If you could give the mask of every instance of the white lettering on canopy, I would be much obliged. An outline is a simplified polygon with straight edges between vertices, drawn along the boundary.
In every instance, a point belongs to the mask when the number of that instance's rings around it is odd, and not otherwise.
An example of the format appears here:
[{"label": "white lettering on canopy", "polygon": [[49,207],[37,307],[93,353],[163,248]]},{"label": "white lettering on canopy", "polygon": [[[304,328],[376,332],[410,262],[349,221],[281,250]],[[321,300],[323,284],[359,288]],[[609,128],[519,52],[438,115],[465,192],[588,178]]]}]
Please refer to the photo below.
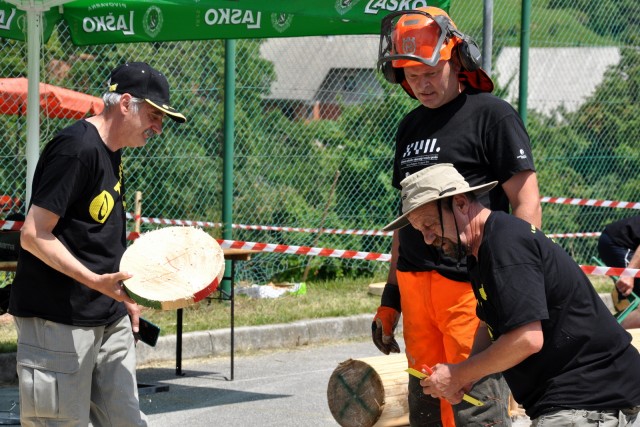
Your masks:
[{"label": "white lettering on canopy", "polygon": [[116,32],[120,31],[125,35],[135,35],[134,26],[134,11],[130,11],[127,22],[127,15],[114,15],[112,12],[105,16],[101,16],[87,17],[83,18],[82,25],[84,31],[88,33],[99,32]]},{"label": "white lettering on canopy", "polygon": [[10,14],[7,18],[6,13],[8,11],[2,10],[0,10],[0,29],[7,30],[9,30],[14,17],[16,12],[16,8],[12,8]]},{"label": "white lettering on canopy", "polygon": [[208,9],[205,14],[205,23],[210,26],[217,25],[246,25],[246,29],[257,29],[261,28],[261,13],[259,10],[254,16],[254,12],[250,10],[232,9],[221,9]]},{"label": "white lettering on canopy", "polygon": [[426,0],[369,0],[365,8],[365,13],[377,15],[380,10],[395,11],[406,10],[410,10],[417,9],[421,7],[427,7],[428,5]]}]

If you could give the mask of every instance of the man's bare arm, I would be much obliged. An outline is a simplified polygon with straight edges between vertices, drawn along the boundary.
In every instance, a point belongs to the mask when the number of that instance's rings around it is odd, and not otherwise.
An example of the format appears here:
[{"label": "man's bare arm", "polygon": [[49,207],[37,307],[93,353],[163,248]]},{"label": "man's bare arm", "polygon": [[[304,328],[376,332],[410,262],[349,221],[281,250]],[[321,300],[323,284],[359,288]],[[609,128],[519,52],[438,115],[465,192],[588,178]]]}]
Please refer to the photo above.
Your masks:
[{"label": "man's bare arm", "polygon": [[511,205],[512,214],[530,223],[536,227],[541,229],[542,219],[542,210],[540,202],[540,197],[536,173],[533,171],[523,171],[513,176],[502,185]]}]

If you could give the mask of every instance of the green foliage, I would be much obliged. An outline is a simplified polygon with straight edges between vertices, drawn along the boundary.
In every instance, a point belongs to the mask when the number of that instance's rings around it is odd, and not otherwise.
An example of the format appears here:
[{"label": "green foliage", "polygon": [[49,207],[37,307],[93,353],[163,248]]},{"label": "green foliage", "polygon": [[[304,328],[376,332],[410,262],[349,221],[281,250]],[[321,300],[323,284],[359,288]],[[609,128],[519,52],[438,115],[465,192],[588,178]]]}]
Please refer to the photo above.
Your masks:
[{"label": "green foliage", "polygon": [[[640,158],[637,141],[640,127],[640,107],[637,101],[640,84],[640,53],[635,49],[622,49],[622,58],[619,64],[607,72],[604,80],[593,95],[575,112],[562,114],[560,119],[541,118],[534,115],[529,122],[529,131],[533,141],[548,141],[543,144],[534,144],[534,152],[538,164],[544,165],[544,173],[539,173],[540,187],[550,194],[577,195],[583,198],[604,199],[614,199],[620,201],[636,201],[640,184],[637,171],[640,167]],[[608,223],[626,214],[613,210],[597,211],[592,207],[575,208],[568,215],[566,209],[545,206],[544,217],[545,229],[548,223],[566,229],[599,231]],[[579,243],[575,243],[574,250],[579,253]],[[580,259],[587,261],[586,255],[581,255]]]},{"label": "green foliage", "polygon": [[573,13],[579,12],[584,26],[599,35],[615,37],[620,39],[627,43],[637,45],[640,37],[639,32],[639,24],[637,18],[640,13],[640,4],[635,0],[549,0],[548,4],[548,8],[552,10],[564,9]]},{"label": "green foliage", "polygon": [[[395,129],[401,118],[418,104],[395,85],[390,85],[377,74],[374,87],[358,93],[358,102],[348,102],[338,96],[333,106],[338,113],[330,120],[314,120],[302,110],[313,103],[312,95],[299,102],[271,99],[271,87],[276,78],[275,66],[259,53],[265,40],[243,40],[236,43],[236,57],[233,150],[233,221],[240,224],[363,229],[378,229],[394,217],[398,208],[397,191],[390,185]],[[126,194],[131,208],[134,191],[143,192],[143,216],[220,222],[222,206],[225,78],[225,42],[220,40],[167,43],[142,43],[75,47],[63,22],[42,49],[41,70],[46,81],[98,96],[104,91],[110,68],[125,61],[148,61],[167,74],[172,85],[172,102],[190,119],[182,126],[166,120],[162,135],[152,139],[146,148],[125,151]],[[636,201],[640,160],[638,152],[640,65],[638,20],[640,4],[635,0],[548,0],[532,2],[530,37],[532,47],[623,46],[621,63],[607,73],[606,79],[576,113],[559,109],[551,118],[531,112],[528,122],[542,195]],[[234,239],[387,253],[391,247],[389,238],[320,234],[234,230]],[[0,158],[0,180],[8,191],[24,196],[26,170],[23,147],[26,139],[26,118],[0,115],[4,136]],[[619,211],[544,205],[544,229],[550,232],[597,231],[608,221],[626,214]],[[493,57],[504,47],[520,45],[520,0],[494,0]],[[311,259],[310,280],[371,274],[387,267],[382,263],[356,264],[341,259]],[[270,279],[299,280],[309,261],[308,257],[274,255],[268,275],[247,270],[243,272],[260,283]],[[450,13],[459,28],[482,44],[482,1],[462,0],[451,3]],[[0,69],[3,77],[26,75],[25,44],[1,39]],[[41,144],[70,121],[43,119]],[[594,242],[572,242],[572,252],[584,262]],[[505,88],[496,88],[497,96],[505,95]],[[291,67],[304,59],[292,58]]]},{"label": "green foliage", "polygon": [[[600,7],[603,2],[599,0],[583,0],[591,6],[585,10],[569,5],[579,3],[572,0],[558,0],[557,3],[566,3],[567,7],[548,6],[545,1],[531,1],[530,36],[531,47],[547,47],[593,45],[606,46],[611,45],[614,40],[624,32],[614,31],[612,27],[618,26],[618,19],[603,18]],[[493,26],[493,51],[498,52],[504,46],[520,46],[522,2],[518,0],[494,0],[493,9],[494,13]],[[471,0],[452,1],[450,15],[460,29],[466,34],[470,35],[481,45],[483,41],[483,2]],[[624,18],[626,28],[636,28],[638,24],[634,20],[631,14]],[[596,23],[610,29],[599,32],[593,27]],[[632,8],[637,9],[637,2],[633,0],[624,0]],[[618,4],[618,0],[607,0],[611,4]],[[608,16],[619,16],[620,11]],[[556,0],[549,0],[550,4]]]}]

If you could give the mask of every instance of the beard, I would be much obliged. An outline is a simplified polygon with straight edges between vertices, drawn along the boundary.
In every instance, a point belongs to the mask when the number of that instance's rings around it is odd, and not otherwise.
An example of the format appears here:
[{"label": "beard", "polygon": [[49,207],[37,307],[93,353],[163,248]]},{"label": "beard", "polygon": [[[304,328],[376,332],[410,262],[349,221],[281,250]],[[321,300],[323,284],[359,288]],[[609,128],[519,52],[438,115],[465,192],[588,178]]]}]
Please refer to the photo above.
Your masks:
[{"label": "beard", "polygon": [[445,256],[458,260],[459,256],[466,256],[468,247],[461,243],[459,244],[447,238],[437,238],[432,245],[440,249]]}]

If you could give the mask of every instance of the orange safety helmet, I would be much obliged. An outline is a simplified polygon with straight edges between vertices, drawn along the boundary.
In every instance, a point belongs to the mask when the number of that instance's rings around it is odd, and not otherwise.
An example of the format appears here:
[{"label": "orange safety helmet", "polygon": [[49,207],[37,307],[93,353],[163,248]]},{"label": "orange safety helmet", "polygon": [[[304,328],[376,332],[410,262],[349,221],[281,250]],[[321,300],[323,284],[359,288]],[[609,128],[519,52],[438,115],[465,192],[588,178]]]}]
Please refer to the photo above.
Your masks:
[{"label": "orange safety helmet", "polygon": [[[392,67],[401,68],[423,64],[434,66],[441,60],[449,60],[452,56],[452,51],[457,44],[457,38],[448,36],[452,25],[455,30],[455,25],[446,12],[435,7],[426,7],[417,10],[426,12],[423,14],[404,14],[400,16],[393,28],[391,36],[393,42],[392,46],[393,50],[392,57],[397,58],[392,60]],[[422,59],[416,62],[414,55]]]},{"label": "orange safety helmet", "polygon": [[378,64],[386,80],[392,83],[399,83],[410,96],[415,97],[404,76],[403,68],[421,65],[435,66],[440,60],[449,60],[456,56],[461,66],[459,79],[470,86],[482,91],[491,92],[493,88],[493,83],[487,74],[480,68],[481,60],[480,50],[472,39],[459,31],[455,24],[444,10],[434,7],[425,7],[414,10],[392,12],[382,19]]}]

